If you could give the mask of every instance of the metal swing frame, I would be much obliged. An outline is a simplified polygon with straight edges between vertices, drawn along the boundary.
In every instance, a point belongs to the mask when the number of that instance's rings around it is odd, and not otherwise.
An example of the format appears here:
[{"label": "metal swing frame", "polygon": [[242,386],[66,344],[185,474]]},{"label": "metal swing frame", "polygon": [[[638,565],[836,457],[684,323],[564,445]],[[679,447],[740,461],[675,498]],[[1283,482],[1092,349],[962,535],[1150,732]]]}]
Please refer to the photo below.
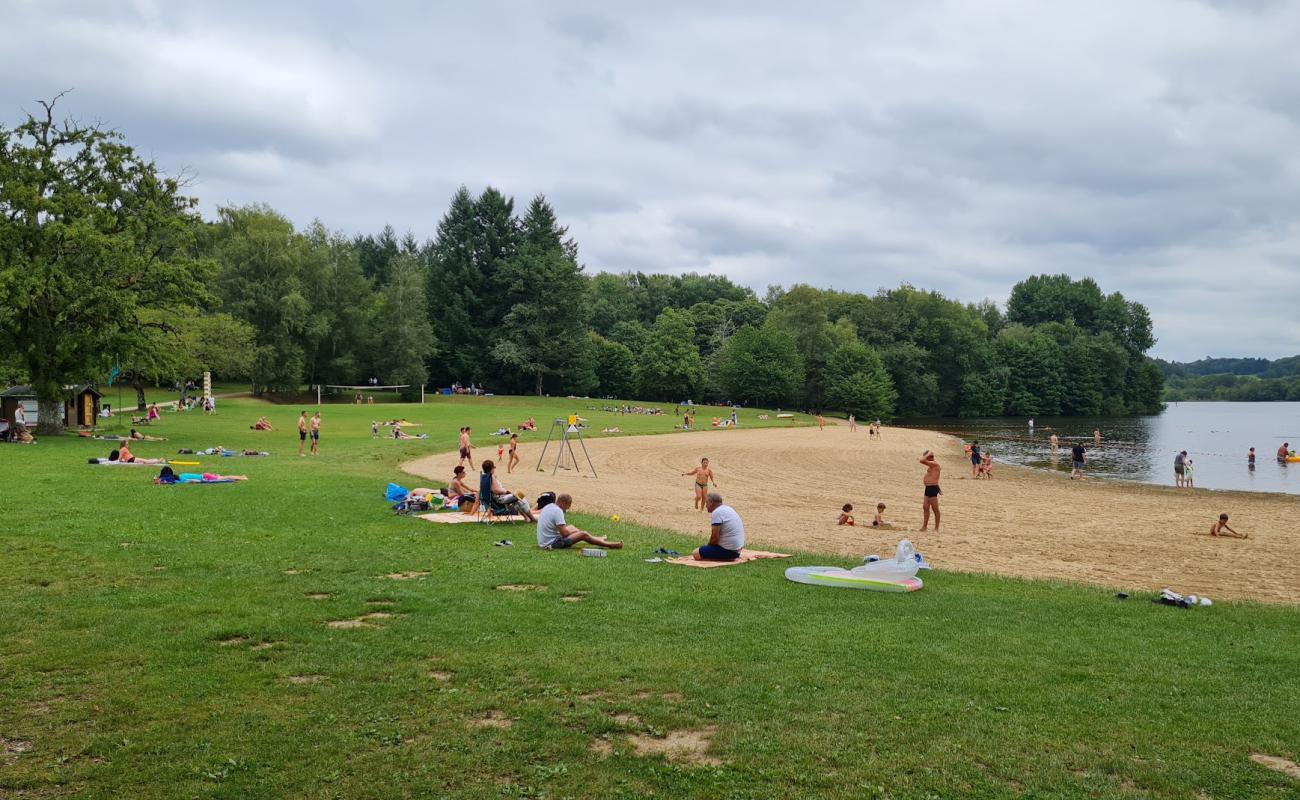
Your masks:
[{"label": "metal swing frame", "polygon": [[593,477],[599,478],[585,445],[585,441],[577,425],[570,426],[566,419],[557,418],[553,422],[537,463],[536,471],[543,471],[542,466],[547,450],[555,436],[557,426],[560,431],[557,456],[552,471],[552,475],[556,474],[566,451],[573,462],[575,470],[580,470],[576,456],[572,448],[572,437],[576,436]]}]

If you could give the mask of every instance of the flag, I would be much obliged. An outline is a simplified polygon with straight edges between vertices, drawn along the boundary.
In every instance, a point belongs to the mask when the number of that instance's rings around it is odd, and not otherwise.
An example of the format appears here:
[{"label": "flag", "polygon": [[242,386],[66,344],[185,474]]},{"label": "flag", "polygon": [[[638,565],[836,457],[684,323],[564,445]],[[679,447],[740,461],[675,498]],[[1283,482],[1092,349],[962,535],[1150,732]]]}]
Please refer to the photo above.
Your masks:
[{"label": "flag", "polygon": [[121,373],[120,359],[115,359],[115,363],[109,373],[106,385],[111,386],[115,380]]}]

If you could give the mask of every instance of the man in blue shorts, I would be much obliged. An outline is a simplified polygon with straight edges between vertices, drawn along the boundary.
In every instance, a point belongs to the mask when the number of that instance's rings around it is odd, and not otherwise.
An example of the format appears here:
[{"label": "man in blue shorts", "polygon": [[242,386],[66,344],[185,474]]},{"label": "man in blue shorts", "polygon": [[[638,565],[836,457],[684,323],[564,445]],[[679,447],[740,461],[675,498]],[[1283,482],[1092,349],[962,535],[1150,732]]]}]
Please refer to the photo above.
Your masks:
[{"label": "man in blue shorts", "polygon": [[560,494],[554,503],[549,504],[539,512],[537,526],[537,541],[540,548],[549,550],[569,548],[580,542],[587,542],[594,545],[611,549],[619,549],[623,547],[623,542],[610,541],[587,533],[566,522],[564,514],[572,505],[572,497],[568,494]]},{"label": "man in blue shorts", "polygon": [[733,561],[738,559],[744,546],[744,529],[739,515],[729,506],[724,504],[721,495],[716,492],[706,494],[705,505],[711,516],[711,532],[708,544],[696,549],[691,556],[696,560]]}]

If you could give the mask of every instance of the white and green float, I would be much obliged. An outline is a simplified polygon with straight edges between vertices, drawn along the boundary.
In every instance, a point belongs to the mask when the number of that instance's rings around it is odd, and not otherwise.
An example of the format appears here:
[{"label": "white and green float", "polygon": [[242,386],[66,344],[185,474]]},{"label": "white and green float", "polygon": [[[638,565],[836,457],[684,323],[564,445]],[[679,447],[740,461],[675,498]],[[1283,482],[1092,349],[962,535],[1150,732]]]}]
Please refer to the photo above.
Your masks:
[{"label": "white and green float", "polygon": [[786,579],[810,585],[889,592],[913,592],[922,588],[923,582],[916,576],[919,569],[928,568],[909,540],[905,539],[899,542],[894,559],[872,561],[850,569],[826,566],[790,567],[785,572]]}]

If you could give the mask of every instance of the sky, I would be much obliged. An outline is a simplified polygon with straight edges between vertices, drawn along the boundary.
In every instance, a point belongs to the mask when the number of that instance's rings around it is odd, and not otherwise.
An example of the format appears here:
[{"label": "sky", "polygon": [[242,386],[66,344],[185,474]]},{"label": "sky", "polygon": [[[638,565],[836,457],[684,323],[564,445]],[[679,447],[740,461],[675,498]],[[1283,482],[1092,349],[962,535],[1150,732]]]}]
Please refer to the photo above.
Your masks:
[{"label": "sky", "polygon": [[302,226],[316,219],[347,234],[378,232],[385,224],[430,239],[456,187],[498,187],[522,210],[533,195],[544,193],[577,241],[587,271],[719,272],[756,290],[797,283],[869,293],[907,283],[965,301],[1005,301],[1015,282],[1038,272],[1087,277],[1150,308],[1159,340],[1152,354],[1181,361],[1207,356],[1288,356],[1300,349],[1300,3],[1253,0],[1205,2],[807,2],[382,2],[81,2],[0,0],[0,124],[12,125],[63,89],[62,114],[114,127],[169,174],[186,174],[206,216],[223,206],[266,202]]}]

